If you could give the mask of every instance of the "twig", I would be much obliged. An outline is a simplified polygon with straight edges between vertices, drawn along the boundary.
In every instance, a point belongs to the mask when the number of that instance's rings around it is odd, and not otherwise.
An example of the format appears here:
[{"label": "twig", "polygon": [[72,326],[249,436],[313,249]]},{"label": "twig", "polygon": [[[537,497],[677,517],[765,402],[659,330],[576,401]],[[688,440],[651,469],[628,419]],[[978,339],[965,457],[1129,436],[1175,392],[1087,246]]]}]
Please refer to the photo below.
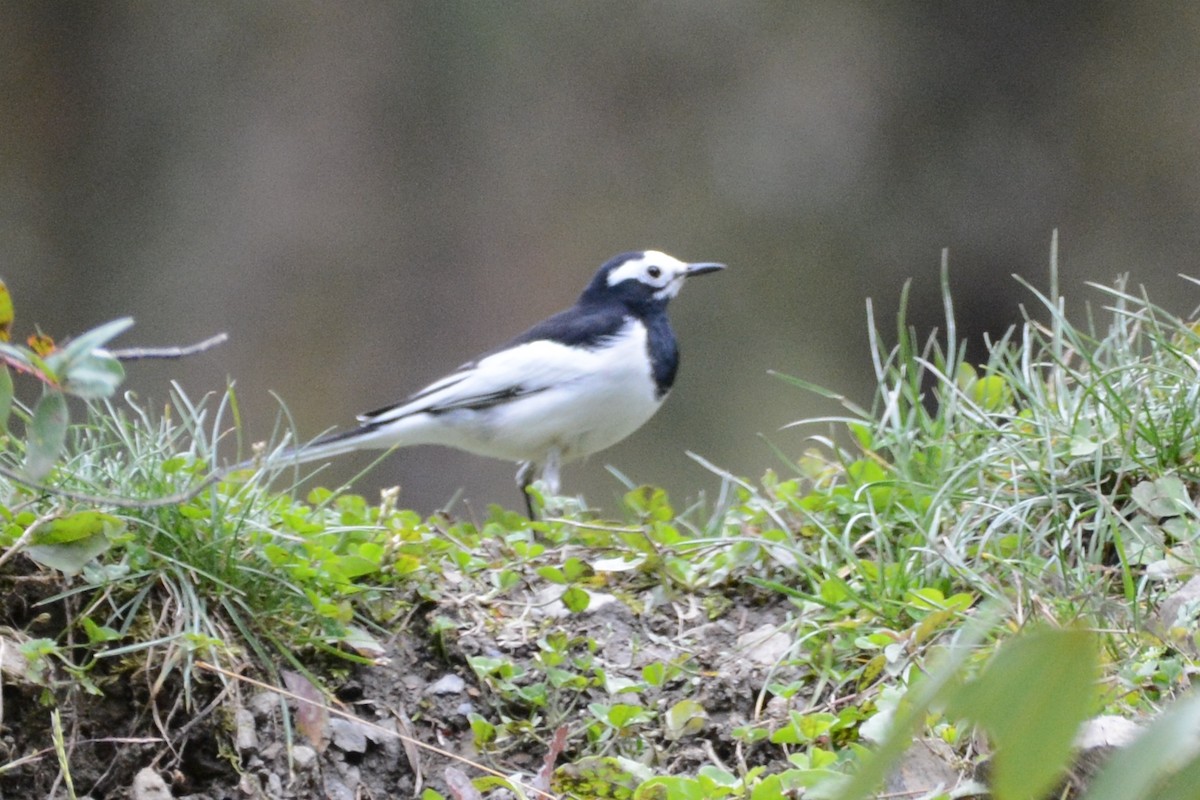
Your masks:
[{"label": "twig", "polygon": [[172,359],[186,357],[212,348],[228,340],[228,333],[219,333],[194,345],[180,347],[142,348],[132,348],[109,350],[109,354],[121,361],[127,361],[157,358],[163,358]]},{"label": "twig", "polygon": [[53,380],[43,372],[30,364],[0,353],[0,364],[6,365],[16,372],[30,375],[43,383],[53,386],[58,386],[57,382]]},{"label": "twig", "polygon": [[[105,737],[103,738],[92,738],[79,740],[78,744],[160,744],[163,740],[157,737]],[[17,768],[41,759],[55,752],[54,746],[50,746],[28,754],[18,759],[0,764],[0,776]]]}]

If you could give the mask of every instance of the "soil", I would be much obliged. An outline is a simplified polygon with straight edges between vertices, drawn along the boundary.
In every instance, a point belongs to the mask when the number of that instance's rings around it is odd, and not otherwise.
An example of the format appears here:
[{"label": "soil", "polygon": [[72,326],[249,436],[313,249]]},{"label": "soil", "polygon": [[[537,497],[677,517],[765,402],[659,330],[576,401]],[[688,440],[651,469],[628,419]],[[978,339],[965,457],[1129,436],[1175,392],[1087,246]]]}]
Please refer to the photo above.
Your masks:
[{"label": "soil", "polygon": [[[790,705],[769,700],[763,685],[801,680],[803,668],[778,665],[793,642],[781,627],[797,609],[778,596],[747,597],[715,614],[697,595],[668,599],[654,586],[624,597],[594,592],[588,610],[570,614],[556,598],[562,589],[550,583],[505,595],[502,602],[467,596],[414,608],[372,664],[350,666],[343,660],[298,653],[335,699],[312,708],[255,684],[202,669],[180,669],[181,652],[147,665],[117,657],[102,659],[88,676],[95,693],[60,670],[36,677],[12,655],[19,643],[40,635],[60,641],[69,603],[77,611],[79,595],[60,596],[66,587],[18,556],[0,574],[0,591],[7,598],[0,616],[0,646],[7,654],[0,710],[0,800],[38,800],[70,796],[54,749],[52,711],[57,708],[74,795],[99,800],[122,798],[212,800],[251,798],[416,798],[427,788],[455,798],[447,784],[448,766],[475,778],[484,774],[471,763],[531,782],[551,750],[545,731],[566,725],[566,748],[556,759],[559,767],[594,752],[584,728],[596,719],[587,704],[624,701],[663,713],[681,700],[698,701],[705,713],[680,736],[659,726],[636,742],[611,745],[608,752],[632,755],[658,774],[691,774],[708,764],[736,773],[761,763],[776,771],[788,767],[781,747],[746,743],[731,736],[734,727],[786,716]],[[478,680],[467,659],[485,655],[532,665],[539,638],[564,635],[572,652],[603,671],[611,687],[619,681],[641,682],[647,664],[687,664],[659,686],[622,696],[597,686],[561,696],[569,699],[531,712],[496,694]],[[476,747],[470,714],[497,723],[525,714],[540,733]],[[281,671],[292,691],[315,698],[321,696],[298,672]]]}]

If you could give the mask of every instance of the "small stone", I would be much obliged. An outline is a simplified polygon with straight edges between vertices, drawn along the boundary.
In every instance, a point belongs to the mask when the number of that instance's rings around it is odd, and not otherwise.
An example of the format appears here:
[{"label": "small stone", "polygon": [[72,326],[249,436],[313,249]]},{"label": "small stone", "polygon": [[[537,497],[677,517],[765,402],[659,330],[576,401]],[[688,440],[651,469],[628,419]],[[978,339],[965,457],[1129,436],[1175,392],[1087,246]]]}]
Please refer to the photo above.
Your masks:
[{"label": "small stone", "polygon": [[259,800],[263,796],[261,780],[256,775],[249,773],[243,773],[238,784],[238,791],[243,796],[255,800]]},{"label": "small stone", "polygon": [[356,788],[361,782],[361,769],[356,765],[350,764],[343,760],[335,762],[335,769],[348,787],[352,789]]},{"label": "small stone", "polygon": [[332,744],[343,752],[364,753],[367,748],[367,739],[362,726],[355,722],[339,717],[330,719],[329,728]]},{"label": "small stone", "polygon": [[297,745],[292,748],[292,759],[297,769],[303,770],[307,771],[315,767],[318,755],[315,749],[306,745]]},{"label": "small stone", "polygon": [[462,692],[465,688],[465,682],[462,677],[454,673],[447,673],[433,683],[429,685],[426,691],[433,694],[456,694]]},{"label": "small stone", "polygon": [[1081,750],[1088,750],[1100,748],[1116,748],[1125,746],[1131,743],[1141,731],[1141,726],[1130,720],[1116,715],[1103,715],[1088,720],[1084,723],[1076,737],[1075,746]]},{"label": "small stone", "polygon": [[1184,620],[1178,619],[1181,610],[1188,606],[1193,608],[1200,600],[1200,575],[1188,581],[1185,585],[1161,602],[1158,615],[1161,626],[1168,631],[1181,623],[1188,626],[1193,618],[1188,614]]},{"label": "small stone", "polygon": [[765,707],[765,716],[770,719],[780,721],[787,718],[791,703],[789,699],[782,695],[774,695],[767,703]]},{"label": "small stone", "polygon": [[359,767],[348,764],[344,761],[339,760],[334,763],[337,775],[327,772],[324,779],[324,785],[327,797],[336,800],[357,800],[358,792],[361,782],[361,772]]},{"label": "small stone", "polygon": [[238,752],[244,755],[250,751],[256,751],[258,747],[258,741],[255,726],[255,716],[249,709],[244,707],[237,709],[234,716],[235,728],[235,745]]},{"label": "small stone", "polygon": [[885,782],[885,789],[891,796],[928,796],[935,792],[956,789],[962,780],[955,766],[955,757],[950,747],[939,739],[919,739],[914,741],[892,769]]},{"label": "small stone", "polygon": [[350,788],[337,777],[331,774],[327,774],[323,782],[324,796],[330,800],[356,800],[354,791]]},{"label": "small stone", "polygon": [[768,623],[739,636],[737,642],[738,649],[742,651],[746,659],[760,665],[767,666],[774,665],[785,657],[792,647],[792,638],[775,626]]},{"label": "small stone", "polygon": [[262,748],[258,753],[264,762],[271,761],[278,759],[283,749],[283,744],[278,741],[273,741]]},{"label": "small stone", "polygon": [[376,724],[384,731],[377,731],[375,737],[371,739],[381,746],[391,760],[398,759],[401,753],[402,745],[396,720],[392,719],[383,719]]},{"label": "small stone", "polygon": [[153,768],[146,767],[139,771],[134,777],[131,796],[132,800],[170,800],[173,796],[163,779]]},{"label": "small stone", "polygon": [[280,707],[280,695],[272,691],[264,691],[256,694],[250,698],[246,707],[252,711],[256,718],[266,718],[276,712]]}]

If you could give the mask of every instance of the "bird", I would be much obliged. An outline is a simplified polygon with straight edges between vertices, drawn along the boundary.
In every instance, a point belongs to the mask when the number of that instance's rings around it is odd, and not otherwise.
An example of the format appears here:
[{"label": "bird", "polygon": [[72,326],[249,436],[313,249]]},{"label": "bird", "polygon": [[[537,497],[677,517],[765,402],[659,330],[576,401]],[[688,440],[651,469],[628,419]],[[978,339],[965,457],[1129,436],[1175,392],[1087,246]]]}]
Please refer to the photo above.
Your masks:
[{"label": "bird", "polygon": [[623,252],[603,263],[572,306],[537,323],[523,333],[409,396],[403,401],[357,416],[358,427],[326,435],[271,455],[269,461],[294,464],[327,459],[363,449],[388,449],[418,445],[440,445],[518,463],[516,479],[530,519],[536,518],[529,486],[540,476],[550,494],[559,494],[561,465],[607,449],[636,431],[658,411],[673,386],[680,360],[678,346],[667,315],[667,307],[688,278],[724,270],[725,264],[710,262],[687,263],[657,250]]}]

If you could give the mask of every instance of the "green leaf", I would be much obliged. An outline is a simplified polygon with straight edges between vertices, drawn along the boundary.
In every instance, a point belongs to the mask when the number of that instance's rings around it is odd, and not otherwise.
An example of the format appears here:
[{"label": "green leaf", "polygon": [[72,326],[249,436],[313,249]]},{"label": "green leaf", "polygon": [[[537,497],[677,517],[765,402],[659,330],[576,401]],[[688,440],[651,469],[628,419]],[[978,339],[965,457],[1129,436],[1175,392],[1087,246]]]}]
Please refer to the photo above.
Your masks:
[{"label": "green leaf", "polygon": [[844,601],[851,597],[851,593],[846,583],[838,577],[831,577],[823,580],[819,587],[819,595],[821,600],[831,605],[835,605]]},{"label": "green leaf", "polygon": [[349,554],[339,557],[335,556],[331,563],[331,572],[335,571],[341,580],[349,580],[378,572],[381,568],[378,559],[365,558],[360,554]]},{"label": "green leaf", "polygon": [[1176,773],[1171,778],[1163,789],[1154,796],[1154,800],[1196,800],[1196,788],[1200,783],[1200,758],[1194,758]]},{"label": "green leaf", "polygon": [[182,456],[176,456],[166,459],[160,466],[161,471],[165,474],[173,474],[179,471],[189,463],[189,458]]},{"label": "green leaf", "polygon": [[607,719],[612,726],[618,729],[623,729],[633,724],[638,724],[648,722],[652,716],[646,709],[638,705],[616,703],[608,710]]},{"label": "green leaf", "polygon": [[846,423],[849,431],[855,439],[865,451],[870,451],[874,449],[874,434],[870,426],[855,422]]},{"label": "green leaf", "polygon": [[626,507],[651,520],[664,521],[670,520],[675,516],[664,489],[647,486],[641,486],[625,494],[624,500]]},{"label": "green leaf", "polygon": [[666,666],[661,662],[652,662],[642,667],[642,675],[643,679],[648,685],[657,687],[662,685],[665,681],[666,677]]},{"label": "green leaf", "polygon": [[93,537],[85,540],[57,545],[31,546],[22,551],[28,558],[44,566],[71,576],[79,574],[94,559],[112,547],[110,541],[103,537]]},{"label": "green leaf", "polygon": [[65,443],[69,419],[69,415],[65,395],[58,390],[48,390],[42,396],[35,407],[27,429],[26,455],[24,468],[27,475],[34,480],[39,480],[47,475],[54,466]]},{"label": "green leaf", "polygon": [[638,786],[633,795],[633,800],[713,800],[730,795],[728,790],[715,792],[710,791],[696,779],[682,776],[657,776]]},{"label": "green leaf", "polygon": [[587,591],[577,586],[571,586],[564,591],[561,597],[562,602],[571,611],[575,613],[580,613],[584,611],[588,608],[590,601],[590,596]]},{"label": "green leaf", "polygon": [[760,741],[768,737],[770,732],[765,728],[760,728],[745,726],[735,727],[732,731],[733,738],[752,743]]},{"label": "green leaf", "polygon": [[817,712],[801,715],[792,711],[794,723],[799,731],[808,741],[812,741],[828,732],[838,720],[834,715],[826,712]]},{"label": "green leaf", "polygon": [[667,738],[673,740],[695,735],[702,731],[707,723],[708,717],[705,709],[700,703],[690,699],[684,699],[674,704],[667,712],[664,720]]},{"label": "green leaf", "polygon": [[475,713],[469,713],[468,718],[476,746],[487,744],[493,741],[496,735],[496,730],[495,726],[483,717]]},{"label": "green leaf", "polygon": [[1195,508],[1190,498],[1188,489],[1180,479],[1174,476],[1165,476],[1153,481],[1142,481],[1133,487],[1130,496],[1134,503],[1154,517],[1168,517],[1188,513]]},{"label": "green leaf", "polygon": [[905,600],[915,608],[922,610],[938,610],[945,607],[945,596],[940,590],[934,587],[923,587],[909,590]]},{"label": "green leaf", "polygon": [[553,566],[541,566],[536,571],[538,575],[549,582],[561,585],[567,583],[566,578],[561,569]]},{"label": "green leaf", "polygon": [[[849,777],[829,786],[832,791],[825,791],[823,785],[819,795],[813,797],[836,797],[840,800],[864,800],[876,792],[888,773],[900,760],[912,741],[914,733],[925,723],[927,713],[935,703],[945,703],[959,691],[958,676],[969,657],[996,623],[999,613],[986,607],[964,629],[956,646],[945,651],[940,662],[933,664],[923,676],[916,679],[904,695],[903,702],[897,706],[877,740],[877,749],[862,758],[859,768]],[[752,798],[779,796],[759,793],[757,787],[752,793]]]},{"label": "green leaf", "polygon": [[37,369],[37,365],[31,353],[23,348],[0,342],[0,354],[8,361],[13,364],[21,366],[31,371]]},{"label": "green leaf", "polygon": [[0,366],[0,432],[6,430],[11,410],[13,398],[13,386],[11,374],[7,367]]},{"label": "green leaf", "polygon": [[993,786],[997,800],[1012,800],[1041,796],[1055,784],[1068,761],[1076,731],[1091,709],[1098,667],[1095,637],[1086,631],[1046,631],[1025,634],[1004,645],[977,680],[969,684],[950,702],[949,715],[968,718],[988,731],[996,747]]},{"label": "green leaf", "polygon": [[100,325],[69,341],[47,358],[47,363],[52,365],[55,372],[71,366],[74,362],[91,353],[128,329],[134,324],[132,318],[124,317]]},{"label": "green leaf", "polygon": [[972,400],[985,411],[998,411],[1010,405],[1012,393],[1007,381],[1000,375],[989,375],[974,382],[970,388],[970,395]]},{"label": "green leaf", "polygon": [[790,711],[791,724],[780,728],[771,735],[771,741],[778,744],[805,744],[810,743],[820,736],[828,732],[837,721],[835,716],[826,712],[815,712],[808,714]]},{"label": "green leaf", "polygon": [[978,378],[978,374],[975,368],[966,362],[959,363],[955,372],[955,384],[961,389],[967,390]]},{"label": "green leaf", "polygon": [[638,786],[653,777],[650,769],[633,760],[617,757],[588,756],[562,766],[556,770],[552,778],[552,789],[559,794],[568,794],[579,797],[606,798],[613,800],[629,800]]},{"label": "green leaf", "polygon": [[354,625],[347,625],[337,640],[356,651],[360,655],[370,658],[380,658],[386,653],[386,649],[379,640],[364,628]]},{"label": "green leaf", "polygon": [[750,800],[775,800],[786,797],[812,796],[817,797],[829,796],[804,791],[816,786],[834,788],[844,776],[821,769],[810,769],[808,770],[789,770],[765,776],[761,781],[755,783],[750,795]]},{"label": "green leaf", "polygon": [[120,632],[108,626],[98,624],[89,617],[84,616],[81,621],[89,642],[94,644],[117,640],[121,637]]},{"label": "green leaf", "polygon": [[125,523],[121,519],[110,514],[96,511],[81,511],[51,521],[35,532],[30,541],[34,544],[59,544],[79,541],[97,535],[116,535],[124,529]]},{"label": "green leaf", "polygon": [[92,353],[84,356],[67,367],[63,380],[63,390],[85,399],[97,399],[111,396],[124,380],[125,372],[121,363],[110,355],[97,353]]},{"label": "green leaf", "polygon": [[561,573],[567,581],[574,582],[589,577],[594,574],[593,568],[586,562],[576,557],[571,557],[566,559],[563,565]]},{"label": "green leaf", "polygon": [[[738,776],[724,769],[719,768],[711,764],[707,764],[697,769],[697,779],[712,787],[725,787],[734,788],[738,786],[741,780]],[[746,780],[751,780],[756,769],[749,769],[746,775]]]},{"label": "green leaf", "polygon": [[84,511],[54,520],[35,533],[30,544],[24,551],[25,555],[36,562],[69,575],[77,574],[92,560],[113,546],[113,541],[125,528],[125,522],[116,516],[94,511]]}]

